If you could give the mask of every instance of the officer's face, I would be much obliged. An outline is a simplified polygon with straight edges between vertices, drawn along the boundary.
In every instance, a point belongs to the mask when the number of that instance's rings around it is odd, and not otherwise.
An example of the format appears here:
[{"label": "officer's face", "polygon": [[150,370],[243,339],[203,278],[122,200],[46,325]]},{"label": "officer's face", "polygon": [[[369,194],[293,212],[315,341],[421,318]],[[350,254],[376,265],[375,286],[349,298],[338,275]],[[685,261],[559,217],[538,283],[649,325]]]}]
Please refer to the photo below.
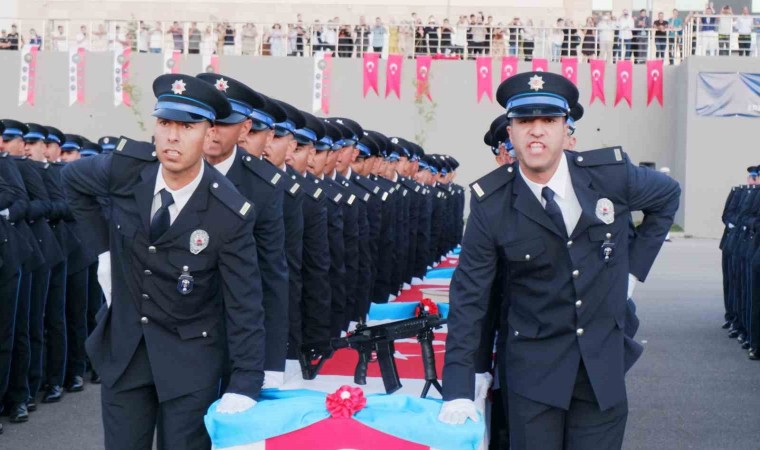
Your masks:
[{"label": "officer's face", "polygon": [[282,137],[275,137],[270,144],[264,149],[263,154],[264,157],[277,167],[282,167],[285,162],[287,154],[295,150],[297,143],[292,135],[290,134]]},{"label": "officer's face", "polygon": [[212,164],[217,164],[229,157],[238,141],[247,134],[248,126],[246,126],[247,121],[237,124],[226,124],[218,123],[215,125],[216,131],[213,138],[204,146],[203,152],[206,159]]},{"label": "officer's face", "polygon": [[65,162],[72,162],[77,160],[81,158],[80,152],[76,151],[68,151],[70,152],[65,152],[61,153],[61,159]]},{"label": "officer's face", "polygon": [[352,170],[357,173],[361,175],[366,176],[368,172],[366,170],[365,172],[365,167],[369,165],[366,159],[361,158],[357,158],[352,164]]},{"label": "officer's face", "polygon": [[336,169],[341,173],[345,173],[353,162],[356,161],[359,151],[353,146],[344,147],[337,152],[338,153],[338,157],[336,165]]},{"label": "officer's face", "polygon": [[216,129],[208,122],[189,123],[172,121],[161,118],[157,118],[154,136],[157,155],[163,166],[164,174],[174,176],[175,178],[185,176],[195,178],[202,162],[203,150],[216,139],[215,135]]},{"label": "officer's face", "polygon": [[53,142],[46,145],[45,158],[50,161],[56,161],[60,159],[61,155],[61,149],[58,143]]},{"label": "officer's face", "polygon": [[315,152],[315,154],[310,160],[308,164],[308,171],[313,175],[317,177],[321,177],[325,170],[326,165],[329,151],[322,151],[318,152]]},{"label": "officer's face", "polygon": [[23,139],[20,137],[16,137],[11,140],[7,141],[3,140],[0,145],[0,149],[8,153],[13,156],[25,156],[25,145]]},{"label": "officer's face", "polygon": [[308,167],[311,159],[313,158],[317,151],[311,143],[306,145],[298,145],[293,150],[288,152],[286,156],[285,162],[298,172],[302,174],[306,173]]},{"label": "officer's face", "polygon": [[37,140],[35,141],[30,141],[25,143],[25,154],[31,159],[35,161],[45,161],[45,155],[46,147],[45,143],[41,140]]},{"label": "officer's face", "polygon": [[555,172],[560,160],[568,131],[568,127],[563,117],[527,117],[525,118],[513,118],[507,129],[518,158],[521,163],[521,167],[528,177],[538,182],[547,182]]},{"label": "officer's face", "polygon": [[387,178],[392,179],[394,178],[397,171],[398,162],[392,161],[394,162],[389,162],[387,163],[387,167],[385,175]]},{"label": "officer's face", "polygon": [[324,171],[325,174],[332,174],[335,169],[337,165],[337,161],[340,155],[340,150],[333,150],[328,152],[326,165]]},{"label": "officer's face", "polygon": [[258,157],[261,157],[267,147],[271,145],[274,137],[274,130],[267,129],[262,131],[254,131],[252,130],[246,133],[244,137],[237,143],[244,148],[250,153]]}]

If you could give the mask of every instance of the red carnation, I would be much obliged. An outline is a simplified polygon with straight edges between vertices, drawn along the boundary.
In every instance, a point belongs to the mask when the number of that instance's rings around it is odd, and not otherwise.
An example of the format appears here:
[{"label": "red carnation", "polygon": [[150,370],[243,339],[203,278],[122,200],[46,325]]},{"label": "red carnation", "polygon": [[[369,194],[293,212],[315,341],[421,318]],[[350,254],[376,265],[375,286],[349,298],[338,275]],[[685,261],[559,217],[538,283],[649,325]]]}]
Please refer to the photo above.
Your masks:
[{"label": "red carnation", "polygon": [[362,389],[344,385],[335,392],[326,396],[326,407],[328,411],[333,418],[350,418],[357,412],[364,408],[366,404],[366,400]]},{"label": "red carnation", "polygon": [[415,309],[415,316],[418,317],[422,315],[435,315],[439,314],[439,310],[437,304],[428,298],[423,298],[419,305]]}]

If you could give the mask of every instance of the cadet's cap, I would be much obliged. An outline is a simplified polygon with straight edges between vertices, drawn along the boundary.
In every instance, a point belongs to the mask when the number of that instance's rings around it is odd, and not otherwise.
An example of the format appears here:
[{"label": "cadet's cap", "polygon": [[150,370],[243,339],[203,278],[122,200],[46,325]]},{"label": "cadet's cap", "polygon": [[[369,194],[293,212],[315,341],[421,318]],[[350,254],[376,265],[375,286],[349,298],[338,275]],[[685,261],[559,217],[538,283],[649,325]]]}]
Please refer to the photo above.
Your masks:
[{"label": "cadet's cap", "polygon": [[295,130],[305,127],[306,119],[300,110],[285,102],[275,99],[271,99],[273,103],[280,107],[285,114],[285,119],[274,124],[275,135],[279,137],[285,136],[289,134],[294,134]]},{"label": "cadet's cap", "polygon": [[65,137],[64,142],[61,146],[62,152],[76,151],[80,151],[83,145],[84,141],[82,137],[78,135],[72,134],[66,134]]},{"label": "cadet's cap", "polygon": [[356,122],[348,118],[336,117],[332,117],[328,120],[340,129],[343,134],[343,139],[346,147],[356,144],[364,134],[363,128]]},{"label": "cadet's cap", "polygon": [[325,129],[322,120],[307,112],[301,111],[305,119],[305,125],[302,127],[295,130],[294,136],[299,145],[303,145],[312,144],[316,146],[319,140],[325,136]]},{"label": "cadet's cap", "polygon": [[751,166],[747,168],[747,173],[748,171],[749,175],[756,176],[758,175],[758,169],[760,166]]},{"label": "cadet's cap", "polygon": [[455,171],[460,165],[460,163],[453,157],[449,155],[444,155],[444,157],[448,163],[452,171]]},{"label": "cadet's cap", "polygon": [[[250,116],[254,123],[254,128],[266,125],[268,129],[274,129],[274,124],[287,120],[287,112],[277,103],[273,99],[262,94],[260,94],[265,100],[265,104],[263,109],[254,109],[253,113]],[[269,126],[268,118],[271,118],[273,122],[271,126]]]},{"label": "cadet's cap", "polygon": [[389,155],[388,149],[390,144],[390,140],[383,134],[379,132],[372,130],[364,130],[369,136],[376,144],[377,150],[371,155],[383,158]]},{"label": "cadet's cap", "polygon": [[[325,128],[325,136],[320,140],[318,144],[323,147],[324,146],[330,146],[325,150],[338,150],[345,146],[343,142],[343,135],[340,129],[333,124],[329,119],[323,119],[323,124]],[[320,150],[319,148],[316,149]]]},{"label": "cadet's cap", "polygon": [[24,124],[20,122],[10,119],[4,119],[1,121],[4,128],[2,134],[2,139],[7,142],[12,140],[16,138],[22,138],[28,131],[28,127]]},{"label": "cadet's cap", "polygon": [[408,142],[404,139],[399,137],[390,137],[390,141],[394,150],[398,153],[399,158],[403,157],[411,159],[412,155],[411,147]]},{"label": "cadet's cap", "polygon": [[576,127],[576,122],[582,118],[584,114],[584,109],[580,103],[576,103],[570,110],[567,121],[570,131],[570,135],[574,134]]},{"label": "cadet's cap", "polygon": [[27,132],[23,136],[24,142],[36,142],[42,140],[44,141],[47,137],[48,133],[47,129],[43,126],[35,123],[27,123]]},{"label": "cadet's cap", "polygon": [[206,120],[213,122],[224,119],[232,113],[232,108],[226,96],[209,83],[198,78],[182,74],[165,74],[156,78],[153,83],[153,90],[157,100],[152,116],[179,122],[197,123]]},{"label": "cadet's cap", "polygon": [[412,154],[411,160],[414,162],[420,161],[420,160],[424,155],[425,157],[425,153],[421,146],[413,142],[409,141],[407,141],[410,147]]},{"label": "cadet's cap", "polygon": [[93,156],[102,153],[102,148],[96,143],[88,141],[84,141],[80,151],[81,156],[84,157],[89,156]]},{"label": "cadet's cap", "polygon": [[421,170],[429,170],[433,174],[438,174],[438,165],[434,158],[430,155],[426,155],[421,157],[419,165]]},{"label": "cadet's cap", "polygon": [[377,144],[374,139],[370,136],[368,132],[363,131],[362,135],[359,140],[355,145],[359,152],[358,158],[364,159],[379,153],[379,150]]},{"label": "cadet's cap", "polygon": [[114,151],[119,139],[113,136],[105,136],[98,139],[98,144],[104,152],[110,152]]},{"label": "cadet's cap", "polygon": [[[216,122],[223,124],[237,124],[247,120],[255,108],[263,109],[265,102],[263,97],[245,84],[229,77],[213,73],[201,73],[195,77],[211,85],[220,92],[225,95],[230,104],[232,111],[228,116],[221,118],[217,117]],[[270,117],[269,121],[273,126],[273,122]]]},{"label": "cadet's cap", "polygon": [[50,126],[46,126],[47,134],[45,141],[45,143],[56,143],[60,145],[64,142],[65,138],[64,133],[60,130],[54,127]]},{"label": "cadet's cap", "polygon": [[511,149],[512,147],[511,143],[508,136],[507,127],[509,120],[506,114],[497,117],[491,124],[490,129],[492,140],[493,145],[492,146],[497,148],[503,143],[507,149]]},{"label": "cadet's cap", "polygon": [[579,94],[577,87],[564,76],[548,72],[528,72],[515,75],[501,83],[497,91],[497,102],[504,107],[509,118],[520,117],[542,117],[553,116],[562,117],[567,116],[571,108],[577,103]]}]

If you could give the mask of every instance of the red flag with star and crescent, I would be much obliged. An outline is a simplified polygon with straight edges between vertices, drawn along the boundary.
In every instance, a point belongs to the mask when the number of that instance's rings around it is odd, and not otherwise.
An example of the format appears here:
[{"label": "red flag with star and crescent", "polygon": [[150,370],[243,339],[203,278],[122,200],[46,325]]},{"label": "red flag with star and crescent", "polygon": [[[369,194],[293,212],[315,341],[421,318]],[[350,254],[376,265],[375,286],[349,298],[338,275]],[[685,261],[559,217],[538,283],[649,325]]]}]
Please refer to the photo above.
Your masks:
[{"label": "red flag with star and crescent", "polygon": [[493,101],[492,76],[492,58],[489,56],[484,56],[476,58],[477,81],[477,100],[479,104],[485,94],[491,102]]},{"label": "red flag with star and crescent", "polygon": [[577,76],[578,58],[573,58],[563,57],[561,60],[561,65],[562,75],[569,80],[575,85],[577,86]]},{"label": "red flag with star and crescent", "polygon": [[367,52],[369,53],[364,53],[363,60],[363,95],[365,98],[370,89],[374,91],[376,95],[379,95],[378,88],[378,70],[380,53]]},{"label": "red flag with star and crescent", "polygon": [[401,70],[403,62],[403,55],[399,54],[389,54],[386,69],[386,84],[385,95],[386,99],[393,91],[400,100]]},{"label": "red flag with star and crescent", "polygon": [[589,61],[590,66],[591,82],[592,90],[590,104],[592,104],[597,97],[600,100],[602,104],[605,104],[604,83],[605,67],[605,60],[593,59]]},{"label": "red flag with star and crescent", "polygon": [[663,106],[663,62],[662,58],[657,60],[651,60],[647,61],[647,106],[649,106],[653,99],[657,99],[660,105]]},{"label": "red flag with star and crescent", "polygon": [[432,102],[429,86],[429,74],[432,60],[432,56],[419,56],[416,58],[417,66],[417,89],[416,96],[419,100],[423,94]]},{"label": "red flag with star and crescent", "polygon": [[625,99],[630,107],[632,106],[632,75],[633,73],[631,60],[621,60],[616,63],[617,71],[616,96],[614,105],[617,106],[621,100]]}]

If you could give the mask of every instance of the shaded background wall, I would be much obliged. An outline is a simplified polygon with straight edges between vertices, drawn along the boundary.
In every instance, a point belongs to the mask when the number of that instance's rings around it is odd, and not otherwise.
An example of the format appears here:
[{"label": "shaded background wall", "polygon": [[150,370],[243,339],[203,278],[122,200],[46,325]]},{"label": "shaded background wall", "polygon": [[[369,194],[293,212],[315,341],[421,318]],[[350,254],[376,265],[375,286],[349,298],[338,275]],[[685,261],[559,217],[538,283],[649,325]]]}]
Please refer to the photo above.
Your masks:
[{"label": "shaded background wall", "polygon": [[[633,109],[624,102],[613,108],[615,92],[615,67],[608,64],[606,74],[606,106],[597,101],[588,107],[591,89],[588,64],[579,64],[579,88],[586,113],[577,130],[578,149],[590,149],[614,145],[621,145],[634,162],[649,161],[672,168],[672,175],[681,182],[684,192],[677,222],[694,236],[717,237],[722,231],[720,216],[726,194],[731,186],[744,181],[746,166],[760,163],[754,138],[760,129],[760,121],[740,118],[700,118],[694,113],[695,81],[698,71],[727,72],[760,72],[760,60],[753,58],[691,58],[680,66],[666,66],[664,76],[664,108],[658,105],[646,106],[646,77],[643,65],[634,67]],[[381,95],[362,98],[362,60],[335,59],[333,67],[333,90],[330,115],[351,117],[367,128],[411,139],[423,139],[426,151],[451,154],[461,162],[457,182],[465,186],[496,167],[492,155],[482,142],[482,137],[493,118],[503,111],[498,105],[485,99],[479,105],[476,100],[475,62],[471,61],[434,61],[431,70],[431,92],[435,103],[420,107],[414,101],[414,61],[406,61],[402,70],[402,99],[384,98],[385,62],[381,62],[379,83]],[[67,132],[81,134],[93,140],[103,135],[123,135],[148,140],[153,124],[151,113],[154,102],[151,86],[153,79],[162,72],[162,55],[138,54],[132,57],[130,80],[139,96],[133,108],[113,106],[111,73],[113,56],[109,53],[89,53],[86,58],[85,104],[68,106],[68,55],[61,53],[42,52],[38,59],[37,104],[17,106],[20,57],[14,52],[0,52],[0,116],[56,126]],[[308,58],[221,56],[220,72],[247,83],[255,89],[306,110],[311,107],[313,62]],[[194,74],[200,72],[202,64],[199,55],[184,56],[179,65],[180,72]],[[530,71],[530,63],[521,62],[519,71]],[[422,113],[432,114],[432,121],[423,120]],[[559,71],[559,64],[550,64],[550,71]],[[499,73],[499,60],[494,60],[495,74]]]}]

